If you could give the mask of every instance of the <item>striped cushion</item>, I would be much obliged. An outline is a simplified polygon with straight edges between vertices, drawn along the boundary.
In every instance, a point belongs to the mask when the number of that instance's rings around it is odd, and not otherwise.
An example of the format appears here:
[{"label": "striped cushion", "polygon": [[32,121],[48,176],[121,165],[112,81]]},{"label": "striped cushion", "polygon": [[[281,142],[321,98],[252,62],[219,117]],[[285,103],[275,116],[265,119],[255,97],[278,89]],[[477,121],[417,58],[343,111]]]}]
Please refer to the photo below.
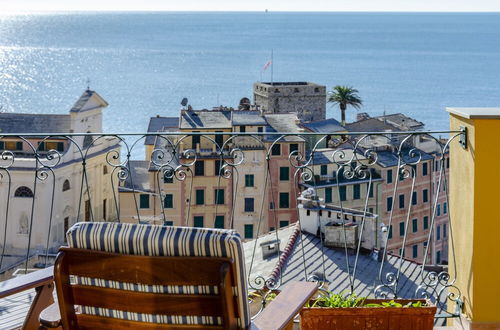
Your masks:
[{"label": "striped cushion", "polygon": [[[240,327],[249,327],[250,319],[247,301],[247,291],[245,275],[245,265],[241,240],[237,231],[216,229],[117,223],[95,222],[76,223],[67,233],[69,247],[135,255],[162,256],[207,256],[232,258],[235,263],[237,286],[233,290],[238,302],[239,321]],[[119,318],[157,323],[188,324],[221,324],[220,318],[183,316],[149,315],[82,306],[83,313],[115,317]],[[210,294],[218,292],[216,287],[196,286],[155,286],[132,283],[124,283],[87,278],[78,278],[77,282],[86,285],[109,287],[135,291],[190,294],[195,293]]]}]

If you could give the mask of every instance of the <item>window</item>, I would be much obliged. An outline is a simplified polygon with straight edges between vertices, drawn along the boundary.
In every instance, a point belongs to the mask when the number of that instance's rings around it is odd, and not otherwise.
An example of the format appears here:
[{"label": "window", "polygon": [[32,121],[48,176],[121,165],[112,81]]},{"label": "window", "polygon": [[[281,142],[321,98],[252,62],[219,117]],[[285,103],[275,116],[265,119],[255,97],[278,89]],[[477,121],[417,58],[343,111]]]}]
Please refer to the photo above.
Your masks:
[{"label": "window", "polygon": [[205,193],[204,189],[196,189],[195,196],[195,204],[198,205],[204,205],[205,203]]},{"label": "window", "polygon": [[244,211],[247,212],[254,212],[254,198],[245,198],[244,201]]},{"label": "window", "polygon": [[388,239],[392,239],[393,233],[393,226],[391,225],[389,226],[388,235]]},{"label": "window", "polygon": [[443,238],[446,238],[447,236],[447,225],[445,224],[443,224]]},{"label": "window", "polygon": [[106,215],[107,217],[107,201],[105,198],[103,201],[103,219],[105,220],[107,219]]},{"label": "window", "polygon": [[413,245],[412,248],[412,256],[413,258],[417,258],[418,256],[418,245]]},{"label": "window", "polygon": [[415,233],[418,231],[418,220],[416,219],[412,219],[412,232]]},{"label": "window", "polygon": [[173,221],[167,221],[169,220],[165,221],[164,220],[164,225],[167,226],[173,226]]},{"label": "window", "polygon": [[69,180],[65,180],[63,184],[62,189],[63,192],[66,191],[70,190],[70,184]]},{"label": "window", "polygon": [[347,199],[347,191],[346,186],[340,186],[339,188],[340,200],[342,201],[346,201]]},{"label": "window", "polygon": [[293,151],[298,151],[298,144],[290,144],[289,149],[290,153],[295,152]]},{"label": "window", "polygon": [[163,179],[164,183],[173,183],[173,176],[169,176],[171,175],[169,173],[165,173]]},{"label": "window", "polygon": [[140,208],[142,209],[151,207],[150,206],[150,196],[147,194],[140,194]]},{"label": "window", "polygon": [[327,165],[321,165],[320,170],[320,174],[323,175],[327,175],[328,171],[328,169]]},{"label": "window", "polygon": [[253,237],[253,224],[245,224],[244,227],[244,238],[247,239],[252,239]]},{"label": "window", "polygon": [[289,193],[285,192],[280,192],[279,195],[279,208],[289,208]]},{"label": "window", "polygon": [[435,164],[435,170],[436,172],[439,168],[439,163],[436,159]]},{"label": "window", "polygon": [[437,216],[440,216],[441,214],[441,206],[439,203],[437,206]]},{"label": "window", "polygon": [[166,194],[164,200],[164,208],[173,208],[173,194]]},{"label": "window", "polygon": [[412,205],[416,205],[417,203],[417,192],[414,191],[412,194]]},{"label": "window", "polygon": [[245,177],[245,187],[254,187],[254,175],[252,174],[246,174]]},{"label": "window", "polygon": [[195,227],[204,227],[204,217],[202,216],[194,216],[193,221],[194,222],[193,225]]},{"label": "window", "polygon": [[369,183],[367,184],[369,187],[369,198],[373,198],[373,183]]},{"label": "window", "polygon": [[[218,146],[218,148],[222,148],[224,142],[223,135],[215,135],[215,139],[214,139],[216,143]],[[216,133],[223,133],[220,131],[216,131]]]},{"label": "window", "polygon": [[33,197],[33,193],[31,189],[25,186],[20,186],[22,187],[17,188],[14,194],[15,197],[20,197],[31,198]]},{"label": "window", "polygon": [[214,198],[214,204],[220,205],[224,205],[225,204],[224,199],[224,189],[215,189]]},{"label": "window", "polygon": [[327,187],[326,189],[325,187],[325,203],[332,203],[333,199],[332,198],[332,189],[331,187]]},{"label": "window", "polygon": [[274,209],[274,202],[271,201],[269,204],[269,208],[272,209]]},{"label": "window", "polygon": [[412,177],[417,177],[418,173],[417,171],[417,167],[416,165],[412,165],[413,170],[412,173]]},{"label": "window", "polygon": [[443,205],[443,214],[447,214],[447,202],[444,202]]},{"label": "window", "polygon": [[448,157],[446,160],[446,168],[449,168],[450,166],[450,160]]},{"label": "window", "polygon": [[217,215],[215,218],[214,228],[223,229],[224,229],[224,216],[222,215]]},{"label": "window", "polygon": [[424,241],[423,244],[424,250],[426,248],[428,244],[427,245],[427,241]]},{"label": "window", "polygon": [[393,199],[392,197],[388,197],[387,199],[387,203],[386,204],[387,212],[390,212],[392,209]]},{"label": "window", "polygon": [[289,181],[289,167],[280,167],[280,181]]},{"label": "window", "polygon": [[285,227],[289,225],[289,221],[285,220],[281,220],[279,224],[280,226],[280,228]]},{"label": "window", "polygon": [[393,173],[392,169],[391,169],[387,171],[387,184],[389,184],[393,182]]},{"label": "window", "polygon": [[405,230],[405,224],[404,222],[400,222],[399,227],[399,232],[400,236],[404,236]]},{"label": "window", "polygon": [[423,163],[422,166],[422,174],[423,176],[427,176],[428,174],[428,163]]},{"label": "window", "polygon": [[197,144],[200,144],[200,135],[192,135],[192,149],[196,149],[197,148]]},{"label": "window", "polygon": [[263,131],[263,127],[258,126],[260,127],[257,128],[257,132],[262,133]]},{"label": "window", "polygon": [[218,176],[222,174],[221,171],[221,161],[219,160],[215,160],[214,167],[214,176]]},{"label": "window", "polygon": [[243,133],[246,132],[246,126],[241,126],[239,127],[240,131],[241,132]]},{"label": "window", "polygon": [[281,153],[281,145],[279,144],[275,144],[272,146],[271,155],[275,156],[279,156]]},{"label": "window", "polygon": [[399,208],[404,208],[405,206],[404,207],[405,203],[405,198],[403,197],[406,197],[402,194],[400,195],[399,196]]},{"label": "window", "polygon": [[359,184],[355,184],[354,186],[353,184],[353,199],[355,200],[360,199],[360,186]]},{"label": "window", "polygon": [[428,201],[428,189],[424,189],[423,192],[423,203],[429,202]]},{"label": "window", "polygon": [[428,229],[428,222],[429,218],[428,216],[424,216],[423,219],[423,228],[424,230]]},{"label": "window", "polygon": [[436,232],[436,240],[440,240],[441,238],[441,228],[438,224]]},{"label": "window", "polygon": [[195,164],[195,176],[204,176],[204,161],[202,160],[197,160]]},{"label": "window", "polygon": [[108,169],[106,165],[104,165],[103,168],[103,175],[109,174],[108,173]]},{"label": "window", "polygon": [[440,264],[441,262],[441,251],[437,251],[436,254],[436,264]]},{"label": "window", "polygon": [[67,240],[66,233],[68,232],[69,226],[69,217],[65,217],[64,220],[64,231],[63,233],[64,241],[66,244]]}]

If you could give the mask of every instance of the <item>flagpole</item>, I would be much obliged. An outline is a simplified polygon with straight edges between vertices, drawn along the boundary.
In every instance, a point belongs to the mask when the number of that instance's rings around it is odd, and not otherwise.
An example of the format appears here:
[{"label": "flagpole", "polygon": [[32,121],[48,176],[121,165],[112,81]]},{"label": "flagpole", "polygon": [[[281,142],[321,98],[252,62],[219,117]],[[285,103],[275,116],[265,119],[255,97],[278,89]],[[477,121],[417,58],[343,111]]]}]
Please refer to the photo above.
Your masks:
[{"label": "flagpole", "polygon": [[271,57],[271,85],[273,85],[273,69],[274,65],[273,54],[273,50],[272,48]]}]

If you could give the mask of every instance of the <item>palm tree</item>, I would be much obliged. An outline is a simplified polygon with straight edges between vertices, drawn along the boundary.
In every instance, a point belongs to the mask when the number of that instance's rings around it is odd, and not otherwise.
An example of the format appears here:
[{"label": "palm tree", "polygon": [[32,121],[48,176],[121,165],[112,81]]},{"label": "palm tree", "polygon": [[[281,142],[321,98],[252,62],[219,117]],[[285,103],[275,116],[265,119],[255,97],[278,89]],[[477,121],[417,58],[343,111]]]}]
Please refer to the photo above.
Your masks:
[{"label": "palm tree", "polygon": [[340,108],[341,112],[341,125],[344,126],[345,124],[345,111],[349,105],[357,109],[360,109],[362,105],[362,101],[358,94],[358,90],[352,87],[347,86],[343,86],[337,85],[328,93],[328,103],[338,104]]}]

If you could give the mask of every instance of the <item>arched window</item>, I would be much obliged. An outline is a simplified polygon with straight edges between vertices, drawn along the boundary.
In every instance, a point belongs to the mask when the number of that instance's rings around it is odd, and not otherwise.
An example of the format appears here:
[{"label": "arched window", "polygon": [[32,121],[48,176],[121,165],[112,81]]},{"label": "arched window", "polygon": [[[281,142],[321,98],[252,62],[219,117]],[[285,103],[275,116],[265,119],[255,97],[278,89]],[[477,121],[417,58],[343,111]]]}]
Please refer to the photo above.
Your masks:
[{"label": "arched window", "polygon": [[14,196],[17,197],[24,197],[31,198],[33,197],[33,193],[31,189],[25,186],[22,186],[16,189]]},{"label": "arched window", "polygon": [[69,190],[70,190],[70,184],[69,180],[65,180],[63,184],[62,190],[63,192]]}]

